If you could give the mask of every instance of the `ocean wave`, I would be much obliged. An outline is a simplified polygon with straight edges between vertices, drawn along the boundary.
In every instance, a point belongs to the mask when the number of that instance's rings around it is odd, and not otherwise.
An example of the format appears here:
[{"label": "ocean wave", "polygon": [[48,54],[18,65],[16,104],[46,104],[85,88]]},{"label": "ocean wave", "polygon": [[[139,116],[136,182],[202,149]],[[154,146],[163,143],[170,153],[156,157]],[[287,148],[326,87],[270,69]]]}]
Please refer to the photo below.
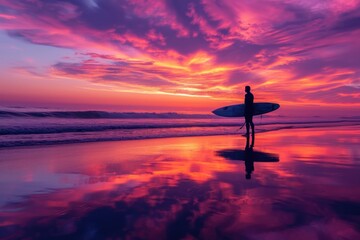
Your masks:
[{"label": "ocean wave", "polygon": [[59,139],[51,140],[45,139],[41,140],[37,139],[27,140],[5,141],[0,141],[0,148],[13,147],[26,146],[49,145],[62,144],[81,143],[94,142],[117,141],[132,140],[155,139],[159,138],[182,137],[201,136],[205,136],[228,135],[235,134],[237,133],[211,132],[213,133],[205,132],[200,132],[188,133],[182,132],[184,133],[169,133],[165,134],[147,135],[120,136],[114,137],[97,137],[87,138],[65,139]]},{"label": "ocean wave", "polygon": [[141,125],[137,124],[103,125],[90,125],[68,126],[31,126],[33,127],[26,126],[24,127],[20,126],[4,128],[0,128],[0,135],[9,135],[32,134],[48,134],[65,133],[88,132],[99,132],[113,130],[125,130],[148,129],[162,129],[166,128],[169,129],[176,128],[180,128],[203,127],[201,128],[210,127],[234,127],[239,126],[240,123],[173,123],[153,124],[143,124]]},{"label": "ocean wave", "polygon": [[[0,135],[14,135],[37,134],[47,134],[70,133],[93,132],[99,132],[113,130],[126,130],[149,129],[163,129],[186,128],[191,128],[196,127],[200,128],[217,127],[239,127],[242,122],[240,121],[223,122],[219,121],[213,122],[209,121],[205,122],[183,122],[179,123],[173,122],[166,122],[158,123],[160,122],[136,123],[137,124],[132,123],[98,124],[93,124],[89,123],[85,124],[74,125],[70,123],[64,124],[55,124],[39,123],[34,126],[24,125],[9,126],[3,127],[0,126]],[[333,121],[292,121],[265,122],[256,124],[257,126],[278,125],[295,127],[298,126],[317,124],[336,124],[357,123],[360,121],[354,120],[335,120]]]},{"label": "ocean wave", "polygon": [[[72,132],[64,132],[59,133],[59,128],[56,133],[45,133],[29,134],[29,130],[26,134],[0,135],[0,148],[24,146],[45,145],[63,144],[68,143],[81,143],[90,142],[113,141],[146,139],[176,137],[202,136],[223,135],[238,135],[243,133],[244,129],[240,132],[240,125],[230,124],[232,125],[217,125],[216,127],[212,125],[201,126],[189,125],[184,125],[181,127],[162,127],[158,126],[151,128],[138,127],[133,129],[127,128],[109,129],[101,131],[88,131],[84,128],[81,129],[84,131]],[[360,122],[347,121],[343,122],[338,121],[336,122],[308,122],[300,124],[269,124],[257,125],[256,129],[256,133],[259,134],[266,132],[276,131],[286,129],[314,128],[348,126],[359,126]]]},{"label": "ocean wave", "polygon": [[91,119],[137,119],[141,118],[145,119],[149,118],[172,119],[183,119],[216,118],[218,117],[213,115],[207,114],[184,114],[173,112],[162,113],[142,112],[117,112],[95,111],[16,111],[0,110],[0,118],[25,118],[29,117],[36,118],[68,118]]}]

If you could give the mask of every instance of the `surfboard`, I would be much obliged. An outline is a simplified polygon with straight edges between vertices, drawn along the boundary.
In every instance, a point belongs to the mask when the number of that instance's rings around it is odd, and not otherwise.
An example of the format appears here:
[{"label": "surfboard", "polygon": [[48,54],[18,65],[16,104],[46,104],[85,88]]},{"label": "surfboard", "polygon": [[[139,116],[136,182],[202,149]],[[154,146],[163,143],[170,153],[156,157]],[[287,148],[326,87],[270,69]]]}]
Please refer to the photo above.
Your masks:
[{"label": "surfboard", "polygon": [[[235,104],[237,105],[232,105],[223,107],[216,109],[211,112],[216,115],[224,117],[244,117],[244,114],[245,104]],[[262,103],[254,103],[254,108],[253,115],[259,115],[268,113],[277,110],[280,106],[280,105],[276,103],[272,103],[264,102]]]}]

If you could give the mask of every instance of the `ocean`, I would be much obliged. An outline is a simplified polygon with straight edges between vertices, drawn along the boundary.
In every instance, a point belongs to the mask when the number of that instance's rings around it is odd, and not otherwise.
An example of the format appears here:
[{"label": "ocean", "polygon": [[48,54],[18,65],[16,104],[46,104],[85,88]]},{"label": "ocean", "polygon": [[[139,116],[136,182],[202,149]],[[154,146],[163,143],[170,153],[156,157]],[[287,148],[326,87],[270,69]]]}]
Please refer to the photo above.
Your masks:
[{"label": "ocean", "polygon": [[245,129],[239,129],[245,119],[239,118],[222,118],[211,115],[167,113],[134,113],[95,111],[74,111],[21,108],[2,108],[0,114],[0,239],[233,239],[360,239],[359,222],[360,196],[358,192],[360,184],[359,118],[332,117],[326,119],[314,116],[300,118],[276,115],[276,112],[254,118],[257,135],[252,140],[253,147],[249,148],[249,139],[243,137]]},{"label": "ocean", "polygon": [[[0,148],[8,147],[42,145],[89,142],[112,141],[156,138],[173,137],[198,136],[223,135],[241,135],[245,133],[245,127],[240,129],[244,122],[244,118],[224,118],[209,114],[152,113],[126,112],[88,111],[76,111],[54,110],[35,108],[18,108],[2,107],[0,110]],[[274,114],[270,114],[262,116],[255,116],[254,121],[257,133],[280,130],[280,129],[324,127],[333,126],[343,126],[360,125],[360,117],[349,118],[339,117],[334,117],[325,119],[314,116],[301,118],[297,117],[281,116]]]}]

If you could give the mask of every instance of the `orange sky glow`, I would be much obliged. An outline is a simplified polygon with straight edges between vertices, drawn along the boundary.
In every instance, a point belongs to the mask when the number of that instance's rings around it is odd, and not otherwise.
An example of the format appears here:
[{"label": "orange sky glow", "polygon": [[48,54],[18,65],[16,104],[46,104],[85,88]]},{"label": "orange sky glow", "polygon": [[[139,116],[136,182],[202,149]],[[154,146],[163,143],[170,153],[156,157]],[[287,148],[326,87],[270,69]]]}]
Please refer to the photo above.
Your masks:
[{"label": "orange sky glow", "polygon": [[2,72],[0,79],[0,100],[2,106],[25,106],[122,111],[200,112],[207,113],[220,106],[243,102],[244,86],[250,85],[255,96],[255,101],[280,103],[279,114],[334,114],[343,111],[351,115],[358,114],[360,107],[360,46],[358,42],[360,35],[360,0],[344,1],[339,0],[319,1],[262,1],[258,0],[244,1],[231,0],[173,1],[158,1],[136,0],[126,1],[74,0],[50,1],[41,0],[25,1],[0,0],[0,68]]}]

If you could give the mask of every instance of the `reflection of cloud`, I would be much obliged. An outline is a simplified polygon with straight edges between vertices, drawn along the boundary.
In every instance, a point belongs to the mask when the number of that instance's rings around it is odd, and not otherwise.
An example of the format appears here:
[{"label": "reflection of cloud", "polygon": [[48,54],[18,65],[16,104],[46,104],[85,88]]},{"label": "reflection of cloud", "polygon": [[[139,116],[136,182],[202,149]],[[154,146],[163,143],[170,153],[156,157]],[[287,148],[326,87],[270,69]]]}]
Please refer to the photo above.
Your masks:
[{"label": "reflection of cloud", "polygon": [[[121,166],[118,173],[113,164],[105,172],[98,172],[98,178],[106,182],[101,185],[97,182],[92,182],[91,188],[59,190],[53,193],[29,195],[22,203],[9,205],[8,209],[19,208],[21,210],[2,212],[0,216],[11,220],[4,225],[9,228],[9,233],[15,233],[18,238],[26,237],[31,238],[39,237],[48,238],[60,237],[64,238],[80,238],[89,234],[94,238],[99,239],[112,237],[131,238],[146,238],[150,233],[153,239],[181,239],[189,237],[205,239],[218,238],[246,238],[272,236],[276,239],[280,236],[295,236],[302,232],[306,229],[314,234],[322,234],[322,236],[343,236],[349,237],[359,236],[352,223],[356,214],[344,214],[343,209],[350,207],[357,210],[359,204],[350,200],[344,201],[332,200],[336,198],[331,191],[327,191],[328,199],[323,199],[323,191],[319,191],[321,196],[307,196],[306,202],[296,190],[302,186],[300,181],[292,180],[289,184],[296,184],[297,188],[286,189],[282,186],[262,189],[258,182],[255,188],[240,184],[238,177],[239,173],[218,174],[216,180],[195,181],[188,178],[187,174],[183,174],[182,169],[173,169],[167,173],[154,171],[148,179],[140,184],[130,186],[136,175],[124,175],[124,170]],[[130,182],[117,182],[114,173],[123,174],[122,178],[130,177]],[[158,161],[165,161],[161,158],[157,158],[149,167],[158,169]],[[332,228],[334,221],[342,226],[347,232],[341,231],[337,228]],[[147,169],[134,169],[141,176]],[[250,229],[257,228],[256,234]],[[47,229],[56,229],[56,231],[47,231]],[[328,216],[333,220],[328,223]],[[106,177],[107,173],[113,177]]]},{"label": "reflection of cloud", "polygon": [[[70,56],[71,63],[59,62],[53,66],[53,74],[75,79],[80,77],[92,81],[121,84],[138,91],[151,91],[155,88],[168,93],[177,92],[196,95],[209,95],[213,97],[236,98],[244,83],[243,74],[254,89],[268,90],[276,95],[271,98],[295,102],[301,98],[313,97],[316,102],[330,103],[328,97],[330,92],[339,96],[336,101],[342,103],[359,103],[359,96],[353,93],[356,89],[343,92],[344,85],[350,88],[359,81],[359,57],[360,51],[357,40],[360,36],[360,1],[346,1],[331,0],[324,3],[315,3],[311,1],[272,1],[265,4],[261,1],[210,0],[198,1],[154,1],[150,3],[144,0],[128,1],[98,1],[94,0],[72,1],[17,1],[3,0],[0,15],[0,28],[7,31],[10,36],[23,39],[31,43],[73,49],[86,54],[90,59],[98,61],[108,59],[107,63],[87,63],[74,56]],[[184,84],[198,84],[192,91],[184,88]],[[302,85],[306,81],[312,82],[311,90],[308,89],[308,84]],[[311,93],[318,90],[317,96]],[[348,74],[339,75],[340,71]]]},{"label": "reflection of cloud", "polygon": [[[340,238],[357,239],[360,232],[356,225],[358,219],[359,197],[354,190],[358,185],[358,149],[357,132],[352,129],[332,129],[275,131],[259,136],[266,151],[279,153],[281,157],[281,164],[264,163],[256,169],[256,178],[250,184],[243,180],[243,165],[239,169],[236,163],[214,155],[214,150],[231,149],[232,153],[241,155],[243,151],[235,150],[236,146],[245,144],[243,138],[215,137],[158,139],[150,141],[131,141],[119,143],[79,144],[81,145],[55,147],[50,151],[46,149],[27,149],[25,153],[13,152],[10,166],[16,170],[22,169],[26,173],[34,173],[31,179],[47,181],[53,178],[59,179],[60,186],[71,186],[66,188],[36,192],[6,206],[0,213],[1,236],[5,238],[11,234],[12,238],[81,239],[90,236],[94,239],[116,238],[143,239],[149,236],[154,239],[182,239],[186,238],[205,239],[291,239],[295,236],[332,239]],[[22,161],[16,161],[16,156],[40,152],[39,156],[29,167]],[[87,183],[79,186],[78,178],[71,180],[71,174],[79,176]],[[263,157],[275,157],[268,154],[258,152]],[[14,177],[4,174],[5,178],[16,179]]]}]

